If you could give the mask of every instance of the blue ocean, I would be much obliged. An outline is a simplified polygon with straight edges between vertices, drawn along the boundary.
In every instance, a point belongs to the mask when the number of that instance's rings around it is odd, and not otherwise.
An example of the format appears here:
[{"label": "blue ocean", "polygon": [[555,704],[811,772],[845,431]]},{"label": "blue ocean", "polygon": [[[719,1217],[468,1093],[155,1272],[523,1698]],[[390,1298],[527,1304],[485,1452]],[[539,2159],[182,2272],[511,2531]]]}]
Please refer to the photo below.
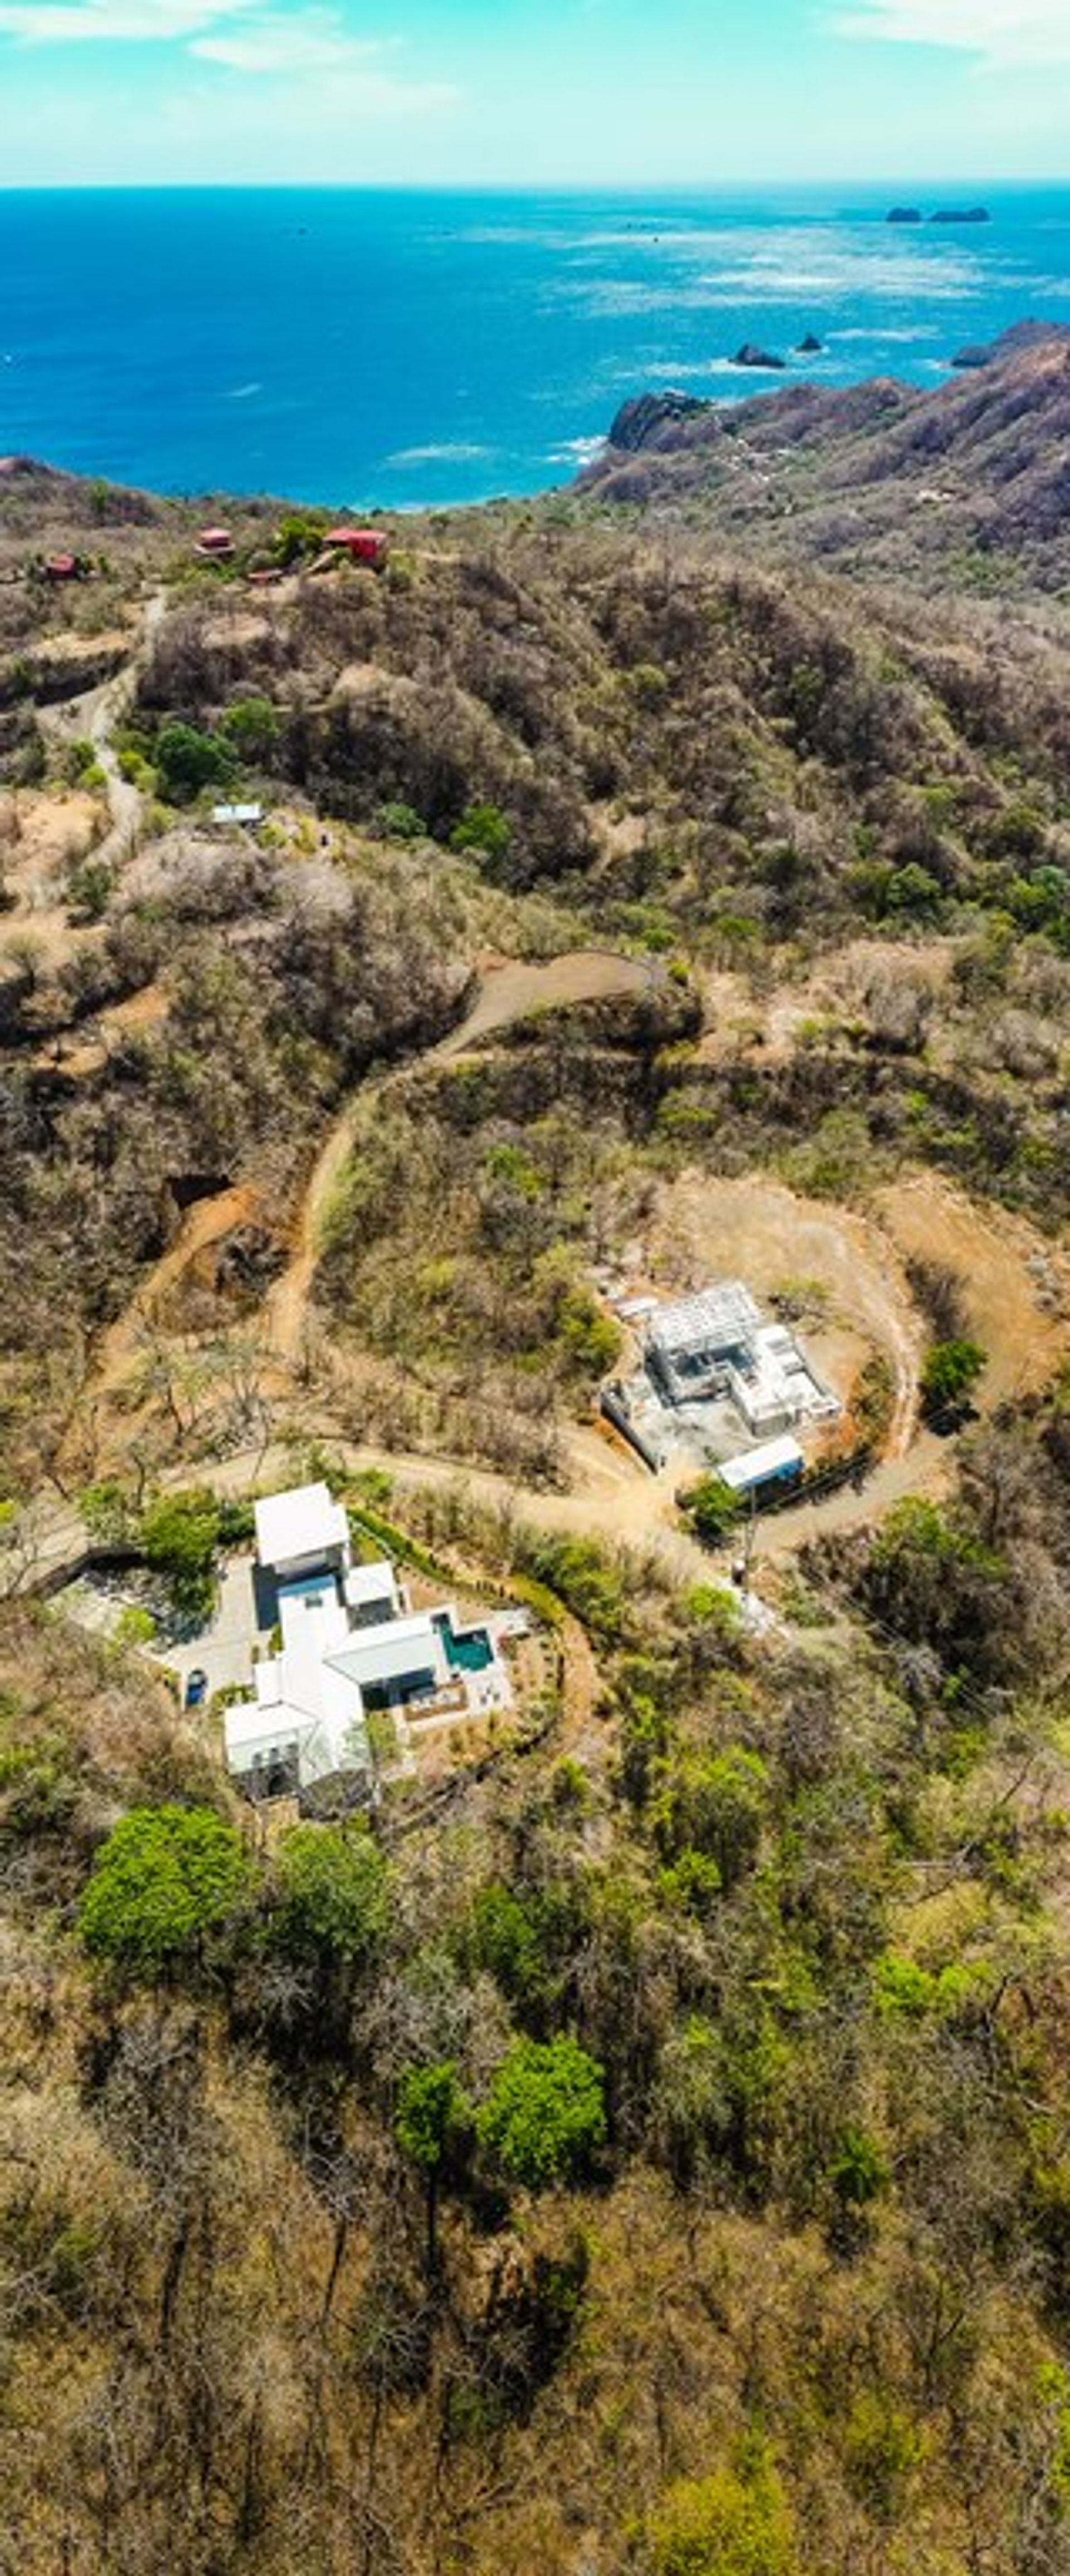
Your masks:
[{"label": "blue ocean", "polygon": [[[625,197],[243,190],[0,193],[0,449],[170,492],[264,491],[357,506],[407,507],[529,493],[567,480],[594,451],[617,405],[631,392],[677,385],[730,400],[804,373],[832,386],[887,372],[923,385],[939,381],[955,351],[1029,314],[1070,322],[1070,187],[915,187]],[[941,204],[984,201],[993,217],[983,228],[889,227],[884,216],[897,197],[932,211]],[[746,339],[787,357],[811,331],[824,343],[819,359],[791,355],[789,377],[758,378],[733,364]]]}]

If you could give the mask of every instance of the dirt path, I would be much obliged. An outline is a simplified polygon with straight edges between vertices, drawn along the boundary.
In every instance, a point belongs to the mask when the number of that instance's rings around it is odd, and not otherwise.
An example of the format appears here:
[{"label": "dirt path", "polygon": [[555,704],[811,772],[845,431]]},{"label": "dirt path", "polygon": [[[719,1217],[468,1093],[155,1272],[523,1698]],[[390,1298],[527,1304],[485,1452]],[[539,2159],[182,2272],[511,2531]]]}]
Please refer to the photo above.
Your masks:
[{"label": "dirt path", "polygon": [[166,613],[166,593],[157,590],[146,603],[140,634],[123,669],[99,687],[38,713],[43,730],[61,743],[81,739],[90,742],[105,782],[110,821],[109,830],[93,851],[95,860],[114,869],[120,868],[136,846],[145,802],[140,789],[124,776],[113,743],[114,729],[129,710],[139,678]]},{"label": "dirt path", "polygon": [[[420,1058],[423,1066],[456,1060],[495,1031],[544,1011],[648,991],[653,971],[648,963],[598,951],[574,953],[544,964],[505,960],[485,968],[474,1005],[459,1026]],[[265,1346],[275,1360],[293,1365],[299,1357],[321,1250],[324,1223],[345,1166],[370,1089],[366,1083],[347,1103],[321,1149],[312,1170],[299,1213],[290,1261],[266,1299],[263,1322]],[[398,1078],[388,1073],[383,1082]]]},{"label": "dirt path", "polygon": [[[708,1582],[716,1569],[710,1555],[673,1522],[671,1489],[653,1487],[638,1469],[630,1492],[617,1482],[612,1464],[603,1482],[591,1455],[578,1461],[582,1483],[568,1494],[521,1487],[503,1474],[450,1458],[432,1457],[332,1439],[331,1450],[348,1473],[372,1469],[385,1471],[402,1494],[420,1488],[449,1489],[462,1484],[475,1500],[493,1509],[506,1509],[535,1526],[559,1534],[603,1537],[650,1551],[679,1585]],[[23,1516],[18,1543],[0,1556],[0,1592],[31,1588],[47,1575],[77,1560],[85,1545],[85,1527],[75,1506],[39,1498]],[[277,1444],[236,1453],[222,1462],[197,1462],[196,1479],[223,1495],[240,1496],[292,1480],[293,1450]],[[159,1483],[171,1489],[190,1482],[190,1466],[184,1462],[162,1472]]]},{"label": "dirt path", "polygon": [[182,1279],[197,1256],[222,1240],[256,1214],[256,1194],[249,1186],[236,1186],[196,1203],[188,1211],[171,1246],[143,1282],[135,1298],[105,1334],[100,1344],[98,1366],[80,1404],[69,1436],[82,1421],[123,1387],[143,1350],[146,1336],[151,1332],[169,1293]]}]

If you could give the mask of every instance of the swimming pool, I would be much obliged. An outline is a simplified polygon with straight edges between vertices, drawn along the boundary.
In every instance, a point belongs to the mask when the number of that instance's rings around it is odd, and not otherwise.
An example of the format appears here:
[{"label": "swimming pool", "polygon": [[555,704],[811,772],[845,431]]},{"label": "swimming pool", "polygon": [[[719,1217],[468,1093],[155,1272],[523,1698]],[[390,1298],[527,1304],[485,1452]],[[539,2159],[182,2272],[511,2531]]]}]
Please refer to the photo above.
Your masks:
[{"label": "swimming pool", "polygon": [[475,1628],[460,1632],[455,1630],[448,1615],[444,1614],[435,1618],[435,1624],[442,1638],[448,1661],[452,1669],[470,1672],[479,1672],[488,1669],[494,1661],[494,1651],[488,1631],[484,1628]]}]

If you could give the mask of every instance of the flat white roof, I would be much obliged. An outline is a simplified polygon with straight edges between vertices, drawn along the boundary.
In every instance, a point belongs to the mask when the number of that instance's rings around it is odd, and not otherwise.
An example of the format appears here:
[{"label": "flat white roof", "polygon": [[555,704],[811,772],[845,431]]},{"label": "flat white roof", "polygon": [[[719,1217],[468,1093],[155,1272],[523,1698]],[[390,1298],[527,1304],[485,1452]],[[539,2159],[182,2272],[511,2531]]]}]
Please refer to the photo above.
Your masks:
[{"label": "flat white roof", "polygon": [[747,1491],[767,1480],[803,1467],[805,1462],[803,1452],[795,1440],[786,1435],[720,1464],[716,1471],[723,1482],[736,1492]]},{"label": "flat white roof", "polygon": [[404,1678],[415,1672],[440,1669],[444,1652],[439,1634],[431,1614],[421,1614],[363,1630],[356,1630],[343,1648],[330,1654],[331,1666],[361,1688]]},{"label": "flat white roof", "polygon": [[279,1698],[267,1705],[258,1700],[233,1703],[224,1713],[225,1741],[228,1758],[261,1744],[275,1744],[308,1731],[316,1723],[308,1715],[291,1708]]},{"label": "flat white roof", "polygon": [[344,1508],[332,1500],[327,1484],[320,1482],[294,1489],[264,1499],[255,1505],[256,1548],[261,1563],[270,1567],[301,1559],[328,1555],[348,1542],[348,1524]]},{"label": "flat white roof", "polygon": [[397,1585],[395,1571],[389,1560],[380,1559],[353,1566],[346,1575],[344,1586],[346,1601],[353,1607],[397,1597]]}]

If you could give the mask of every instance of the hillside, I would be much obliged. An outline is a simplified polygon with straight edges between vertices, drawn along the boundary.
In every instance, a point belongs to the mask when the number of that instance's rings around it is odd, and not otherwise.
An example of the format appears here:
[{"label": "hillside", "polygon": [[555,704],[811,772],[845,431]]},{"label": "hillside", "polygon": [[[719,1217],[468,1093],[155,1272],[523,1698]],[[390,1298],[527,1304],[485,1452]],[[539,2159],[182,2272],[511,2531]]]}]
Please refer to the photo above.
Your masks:
[{"label": "hillside", "polygon": [[927,393],[887,379],[836,392],[805,384],[738,404],[703,403],[692,398],[648,396],[624,405],[610,429],[607,450],[582,478],[580,489],[610,503],[667,508],[786,563],[807,556],[841,572],[982,593],[1063,592],[1070,577],[1070,337],[1065,331],[1026,326],[1010,332],[988,352],[965,352],[973,361],[953,380]]},{"label": "hillside", "polygon": [[[918,596],[732,547],[702,480],[733,435],[704,413],[634,426],[613,473],[664,476],[671,515],[547,502],[395,523],[378,573],[322,558],[327,514],[261,502],[170,505],[22,467],[0,478],[0,1309],[0,2059],[0,2565],[48,2576],[893,2576],[1070,2576],[1070,1873],[1070,1259],[1070,656],[1058,602]],[[513,1622],[509,1715],[380,1716],[367,1798],[316,1813],[238,1798],[222,1751],[255,1496],[317,1478],[345,1502],[356,1555],[392,1555],[421,1607],[445,1599]],[[603,1392],[639,1365],[638,1309],[736,1274],[803,1343],[837,1398],[781,1511],[726,1516],[724,1483],[673,1453],[653,1472],[602,1417]],[[1064,359],[1038,347],[954,386],[955,453],[1008,454],[1014,383],[1030,420],[1060,402]],[[862,391],[833,437],[897,460],[859,489],[876,510],[914,478],[930,398]],[[743,437],[783,442],[789,396],[745,409]],[[224,563],[195,555],[209,516],[232,532]],[[1055,508],[1059,466],[1038,443],[1029,472]],[[42,559],[68,549],[86,560],[61,590]]]}]

